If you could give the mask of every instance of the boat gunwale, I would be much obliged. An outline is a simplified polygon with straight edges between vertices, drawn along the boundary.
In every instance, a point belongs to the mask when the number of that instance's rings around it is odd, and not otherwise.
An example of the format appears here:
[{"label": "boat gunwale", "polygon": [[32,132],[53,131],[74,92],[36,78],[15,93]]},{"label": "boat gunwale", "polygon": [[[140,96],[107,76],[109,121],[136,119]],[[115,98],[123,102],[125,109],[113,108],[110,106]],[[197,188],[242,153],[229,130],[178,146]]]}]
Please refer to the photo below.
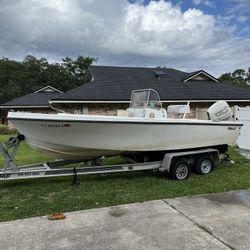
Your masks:
[{"label": "boat gunwale", "polygon": [[196,120],[194,123],[190,118],[190,121],[187,119],[180,121],[176,121],[168,119],[165,120],[167,121],[162,121],[162,119],[158,121],[154,119],[142,120],[137,120],[133,121],[129,120],[99,120],[83,120],[57,119],[38,118],[20,117],[9,117],[8,119],[9,121],[14,120],[26,120],[30,121],[47,122],[56,122],[77,123],[108,123],[115,124],[113,123],[120,124],[135,124],[150,125],[154,124],[155,125],[199,125],[203,126],[207,125],[212,126],[228,126],[241,127],[244,125],[241,123],[228,123],[228,121],[214,122],[209,120],[209,122],[203,122],[206,120]]}]

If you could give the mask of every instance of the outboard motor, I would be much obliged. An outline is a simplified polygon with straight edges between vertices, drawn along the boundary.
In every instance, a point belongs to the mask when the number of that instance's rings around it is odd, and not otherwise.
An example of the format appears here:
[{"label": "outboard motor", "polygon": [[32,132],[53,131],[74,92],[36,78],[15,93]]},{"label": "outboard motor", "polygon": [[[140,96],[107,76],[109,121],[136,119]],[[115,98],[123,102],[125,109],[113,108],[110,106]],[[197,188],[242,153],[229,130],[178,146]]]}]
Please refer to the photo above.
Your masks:
[{"label": "outboard motor", "polygon": [[231,119],[232,117],[232,112],[227,102],[220,100],[222,101],[218,101],[212,105],[211,105],[207,111],[208,117],[209,119],[216,122],[221,121],[227,121]]}]

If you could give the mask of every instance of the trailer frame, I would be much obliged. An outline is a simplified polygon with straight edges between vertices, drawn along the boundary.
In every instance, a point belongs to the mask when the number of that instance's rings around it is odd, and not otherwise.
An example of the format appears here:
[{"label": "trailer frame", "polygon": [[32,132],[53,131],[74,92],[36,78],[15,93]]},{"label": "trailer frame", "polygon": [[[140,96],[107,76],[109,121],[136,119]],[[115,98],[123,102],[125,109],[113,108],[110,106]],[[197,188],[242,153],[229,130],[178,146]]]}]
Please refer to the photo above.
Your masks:
[{"label": "trailer frame", "polygon": [[[27,179],[36,178],[67,176],[73,176],[74,178],[73,184],[76,184],[77,175],[100,174],[136,171],[147,170],[151,170],[166,173],[170,173],[174,179],[182,180],[188,178],[192,164],[200,157],[207,156],[207,159],[211,159],[211,163],[216,165],[220,160],[220,155],[218,149],[210,148],[200,149],[188,151],[166,153],[161,161],[146,162],[140,163],[122,164],[103,166],[97,166],[81,167],[80,165],[85,161],[80,159],[74,160],[65,160],[61,159],[44,163],[38,163],[27,165],[19,166],[15,163],[14,158],[20,146],[20,143],[26,138],[20,134],[15,137],[11,138],[8,142],[0,144],[0,153],[3,155],[5,166],[0,172],[0,181],[7,180]],[[69,168],[55,168],[57,167],[69,165],[74,163],[74,166]],[[178,174],[173,172],[173,168],[177,168]],[[182,162],[178,170],[178,162]],[[11,153],[8,151],[13,148]],[[184,167],[185,171],[181,171]],[[188,174],[183,175],[184,172]],[[79,166],[75,166],[76,163]]]}]

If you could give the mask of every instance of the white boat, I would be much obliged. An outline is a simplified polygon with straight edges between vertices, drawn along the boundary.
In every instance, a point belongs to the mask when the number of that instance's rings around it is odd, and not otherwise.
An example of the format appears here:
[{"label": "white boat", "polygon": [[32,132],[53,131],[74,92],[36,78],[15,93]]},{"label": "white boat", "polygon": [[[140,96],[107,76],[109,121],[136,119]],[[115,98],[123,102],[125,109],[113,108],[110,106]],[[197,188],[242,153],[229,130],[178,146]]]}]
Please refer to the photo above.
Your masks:
[{"label": "white boat", "polygon": [[102,156],[117,155],[122,153],[161,152],[176,150],[182,150],[209,147],[219,147],[223,148],[227,145],[234,145],[239,134],[242,124],[234,121],[220,121],[220,119],[228,119],[229,109],[228,105],[218,109],[218,104],[215,113],[213,109],[209,116],[213,116],[213,120],[205,120],[172,118],[168,118],[166,110],[162,108],[158,93],[150,88],[146,90],[136,90],[132,92],[131,101],[128,111],[128,116],[111,116],[89,115],[60,113],[56,114],[48,114],[17,112],[9,112],[8,119],[18,130],[20,134],[24,135],[26,140],[31,147],[54,155],[58,158],[67,159],[88,159],[97,158]]}]

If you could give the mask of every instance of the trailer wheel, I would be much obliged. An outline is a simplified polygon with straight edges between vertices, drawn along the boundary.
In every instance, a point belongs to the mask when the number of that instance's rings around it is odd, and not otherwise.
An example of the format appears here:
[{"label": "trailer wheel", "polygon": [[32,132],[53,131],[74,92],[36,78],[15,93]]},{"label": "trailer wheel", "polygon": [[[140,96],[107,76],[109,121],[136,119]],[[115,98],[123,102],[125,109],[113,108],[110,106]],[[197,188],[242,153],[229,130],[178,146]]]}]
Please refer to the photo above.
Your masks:
[{"label": "trailer wheel", "polygon": [[184,160],[177,160],[173,165],[170,170],[170,174],[172,178],[172,179],[179,180],[183,180],[188,178],[190,174],[190,168],[188,162]]},{"label": "trailer wheel", "polygon": [[18,139],[21,141],[25,139],[25,136],[21,134],[18,134]]},{"label": "trailer wheel", "polygon": [[212,161],[211,157],[207,156],[203,156],[199,157],[196,161],[195,166],[195,171],[196,173],[201,175],[205,175],[209,173],[213,170],[214,164],[213,159]]}]

